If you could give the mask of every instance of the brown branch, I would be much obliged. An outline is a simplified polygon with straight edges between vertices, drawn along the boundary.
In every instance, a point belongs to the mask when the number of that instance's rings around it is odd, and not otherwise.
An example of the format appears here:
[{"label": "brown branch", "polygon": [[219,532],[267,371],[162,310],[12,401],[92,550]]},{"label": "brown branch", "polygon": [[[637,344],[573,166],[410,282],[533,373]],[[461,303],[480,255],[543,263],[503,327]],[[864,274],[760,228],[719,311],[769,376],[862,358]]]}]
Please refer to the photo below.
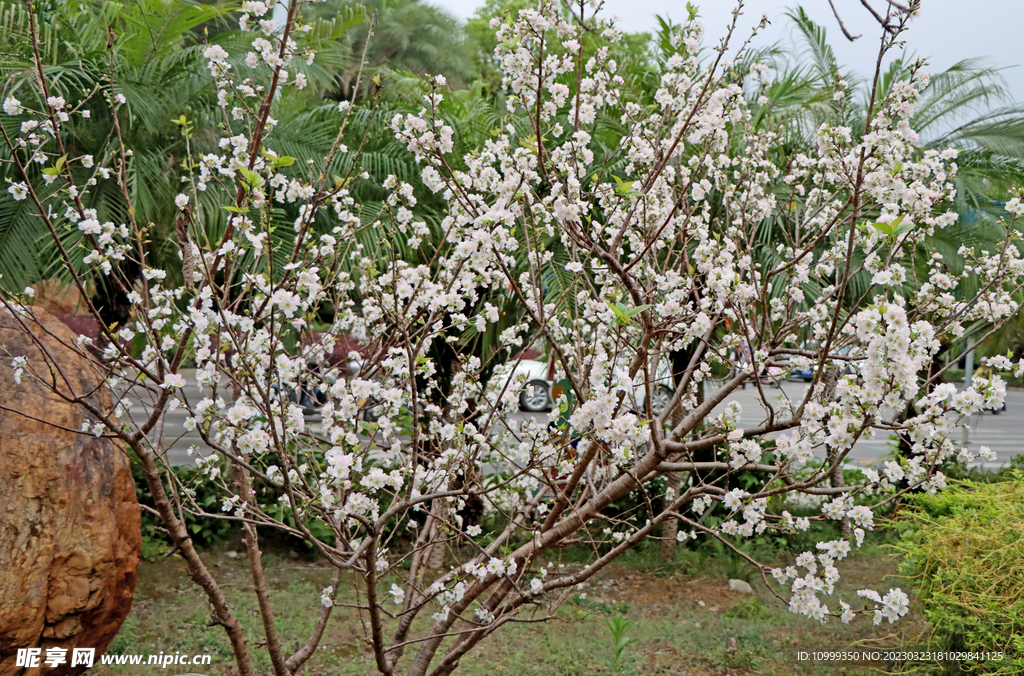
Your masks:
[{"label": "brown branch", "polygon": [[[852,42],[860,38],[860,35],[854,36],[847,30],[832,0],[828,0],[834,16],[836,19],[842,32],[847,39]],[[861,1],[866,4],[865,0]]]}]

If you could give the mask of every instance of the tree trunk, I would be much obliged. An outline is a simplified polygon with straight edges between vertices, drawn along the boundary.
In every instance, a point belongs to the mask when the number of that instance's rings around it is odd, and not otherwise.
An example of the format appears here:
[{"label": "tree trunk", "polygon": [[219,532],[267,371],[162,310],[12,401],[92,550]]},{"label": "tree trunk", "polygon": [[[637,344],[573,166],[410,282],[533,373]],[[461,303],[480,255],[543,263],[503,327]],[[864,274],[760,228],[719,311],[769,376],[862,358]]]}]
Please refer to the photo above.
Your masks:
[{"label": "tree trunk", "polygon": [[444,535],[444,512],[447,506],[443,499],[434,500],[433,514],[429,519],[432,532],[429,540],[430,544],[428,546],[429,553],[425,556],[425,563],[427,569],[434,570],[438,570],[443,567],[445,550]]},{"label": "tree trunk", "polygon": [[[677,518],[673,517],[669,517],[664,523],[662,533],[663,539],[661,549],[661,557],[663,561],[669,561],[674,557],[676,549],[676,541],[679,523]],[[682,472],[667,472],[667,482],[665,500],[667,502],[674,499],[678,496],[682,482]]]},{"label": "tree trunk", "polygon": [[[677,517],[669,517],[664,523],[662,530],[662,536],[661,559],[666,562],[671,560],[675,556],[679,523]],[[666,502],[673,500],[680,494],[682,483],[682,472],[667,472]],[[681,422],[684,416],[682,405],[677,405],[670,417],[670,424],[673,428]],[[703,380],[698,386],[698,405],[703,404],[704,386]]]}]

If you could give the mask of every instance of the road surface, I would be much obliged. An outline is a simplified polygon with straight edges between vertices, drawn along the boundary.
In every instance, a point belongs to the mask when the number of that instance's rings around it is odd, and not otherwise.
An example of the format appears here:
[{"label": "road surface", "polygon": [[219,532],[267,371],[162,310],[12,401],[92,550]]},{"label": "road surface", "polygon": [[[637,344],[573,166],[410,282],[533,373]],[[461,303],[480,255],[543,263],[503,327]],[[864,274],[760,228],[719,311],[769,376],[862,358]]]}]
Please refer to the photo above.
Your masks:
[{"label": "road surface", "polygon": [[[993,469],[1009,463],[1010,458],[1024,452],[1024,390],[1008,389],[1006,411],[996,415],[988,413],[972,416],[968,422],[969,448],[975,451],[982,445],[990,447],[997,455],[997,461],[986,463],[982,467]],[[172,465],[194,465],[194,457],[188,454],[189,446],[203,447],[202,439],[196,431],[185,431],[184,424],[186,414],[183,408],[166,413],[163,431],[163,443],[169,445],[168,457]],[[732,394],[728,400],[715,409],[716,415],[729,401],[736,401],[743,407],[739,426],[746,428],[754,427],[765,419],[765,411],[758,397],[756,387],[749,386]],[[891,453],[893,446],[887,438],[880,436],[874,440],[858,442],[848,458],[853,465],[869,465],[877,463]],[[784,383],[780,389],[770,388],[766,390],[771,398],[779,400],[783,397],[798,399],[806,392],[807,384],[798,382]],[[185,394],[193,405],[202,398],[192,372],[186,372]],[[522,421],[531,416],[540,416],[546,418],[546,414],[515,413],[512,418]],[[315,429],[318,417],[312,415],[307,421]],[[959,434],[953,441],[960,444]]]}]

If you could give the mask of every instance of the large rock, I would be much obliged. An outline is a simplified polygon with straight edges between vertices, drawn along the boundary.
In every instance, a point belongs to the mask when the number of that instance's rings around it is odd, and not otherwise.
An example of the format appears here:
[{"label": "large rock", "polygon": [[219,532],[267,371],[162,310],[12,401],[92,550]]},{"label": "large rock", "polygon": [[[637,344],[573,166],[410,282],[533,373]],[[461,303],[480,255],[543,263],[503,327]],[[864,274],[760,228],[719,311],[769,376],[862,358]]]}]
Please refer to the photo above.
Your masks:
[{"label": "large rock", "polygon": [[[82,672],[68,669],[73,647],[95,648],[97,659],[116,634],[130,609],[141,549],[140,512],[128,459],[119,443],[71,431],[81,429],[84,418],[81,410],[56,396],[26,374],[17,385],[7,356],[26,356],[36,373],[49,374],[42,351],[8,311],[0,307],[0,484],[0,676]],[[43,310],[32,308],[40,325],[27,324],[77,394],[97,390],[91,399],[109,410],[110,399],[93,362],[65,346],[74,343],[72,330]],[[67,648],[68,663],[55,669],[25,670],[15,666],[17,648],[51,648]],[[69,388],[61,382],[59,389],[67,394]]]},{"label": "large rock", "polygon": [[88,302],[75,285],[55,279],[47,279],[34,283],[35,294],[33,305],[52,313],[60,313],[68,315],[86,315],[89,311]]}]

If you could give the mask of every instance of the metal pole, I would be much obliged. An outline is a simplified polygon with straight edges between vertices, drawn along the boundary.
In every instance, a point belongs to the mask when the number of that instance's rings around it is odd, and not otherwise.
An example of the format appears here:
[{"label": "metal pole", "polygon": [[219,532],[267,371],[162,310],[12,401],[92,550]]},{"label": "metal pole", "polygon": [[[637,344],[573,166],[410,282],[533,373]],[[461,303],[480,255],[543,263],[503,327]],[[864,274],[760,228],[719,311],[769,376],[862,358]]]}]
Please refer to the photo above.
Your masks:
[{"label": "metal pole", "polygon": [[[965,357],[965,365],[963,381],[965,389],[970,387],[973,379],[974,359],[973,350],[970,350]],[[962,444],[965,449],[969,444],[969,432],[968,425],[965,424],[962,428]]]}]

